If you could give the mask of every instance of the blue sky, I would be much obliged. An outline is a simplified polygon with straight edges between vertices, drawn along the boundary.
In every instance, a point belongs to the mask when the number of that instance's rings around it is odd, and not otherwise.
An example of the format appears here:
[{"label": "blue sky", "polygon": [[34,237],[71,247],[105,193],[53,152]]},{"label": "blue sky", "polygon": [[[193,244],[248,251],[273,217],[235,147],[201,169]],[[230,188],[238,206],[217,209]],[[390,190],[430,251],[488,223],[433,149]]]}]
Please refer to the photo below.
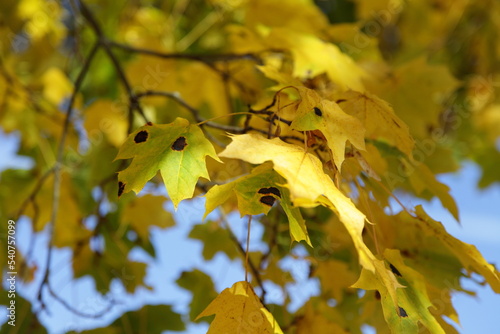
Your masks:
[{"label": "blue sky", "polygon": [[[200,198],[191,204],[181,203],[176,215],[181,224],[165,230],[155,230],[152,236],[157,247],[159,257],[147,274],[146,282],[154,287],[154,293],[141,288],[135,296],[127,296],[119,284],[112,285],[111,290],[121,302],[105,317],[99,320],[78,318],[56,302],[50,304],[51,315],[42,312],[41,321],[50,328],[50,333],[62,333],[70,329],[87,329],[104,326],[125,311],[138,308],[145,303],[174,305],[174,310],[180,313],[187,313],[191,294],[175,286],[175,281],[183,270],[191,270],[194,266],[211,275],[218,291],[231,286],[234,282],[245,279],[239,260],[232,262],[220,253],[211,261],[207,262],[201,257],[202,243],[186,238],[193,225],[201,221],[202,212],[198,209],[204,205]],[[460,209],[461,225],[457,223],[438,201],[424,202],[425,210],[434,218],[443,222],[448,231],[462,241],[476,245],[489,262],[500,264],[500,186],[496,185],[485,190],[480,191],[475,187],[481,172],[472,164],[466,164],[459,174],[443,175],[439,179],[451,187],[451,191]],[[489,287],[481,287],[476,284],[467,283],[465,287],[478,292],[476,299],[461,293],[454,295],[453,299],[462,324],[460,332],[466,334],[498,332],[498,308],[500,304],[500,295],[494,294]],[[107,306],[106,301],[96,294],[91,280],[84,278],[75,283],[71,281],[72,273],[67,264],[71,256],[70,251],[63,249],[56,252],[53,263],[54,280],[53,284],[64,298],[83,311],[94,313],[101,310]],[[12,167],[29,167],[29,159],[14,156],[18,142],[18,136],[0,133],[0,170]],[[292,264],[294,277],[308,286],[294,287],[291,292],[299,296],[293,303],[296,308],[315,291],[315,283],[307,280],[302,269],[304,264],[297,262]],[[31,237],[31,232],[27,221],[19,220],[17,234],[20,251],[26,250]],[[36,238],[35,242],[37,262],[45,257],[46,237],[42,235]],[[39,276],[35,284],[20,287],[20,293],[29,299],[33,299],[39,284]],[[230,220],[236,235],[244,239],[244,224],[234,215]],[[191,325],[185,333],[196,334],[206,333],[207,325]],[[269,287],[270,292],[267,297],[278,302],[282,297],[278,290]],[[152,261],[143,252],[137,251],[132,256],[135,260]],[[252,229],[253,240],[257,240],[261,230],[256,223]],[[410,207],[422,203],[417,200],[406,198],[404,204]],[[259,242],[251,242],[251,249],[260,248]],[[5,310],[0,309],[0,319],[4,319]]]}]

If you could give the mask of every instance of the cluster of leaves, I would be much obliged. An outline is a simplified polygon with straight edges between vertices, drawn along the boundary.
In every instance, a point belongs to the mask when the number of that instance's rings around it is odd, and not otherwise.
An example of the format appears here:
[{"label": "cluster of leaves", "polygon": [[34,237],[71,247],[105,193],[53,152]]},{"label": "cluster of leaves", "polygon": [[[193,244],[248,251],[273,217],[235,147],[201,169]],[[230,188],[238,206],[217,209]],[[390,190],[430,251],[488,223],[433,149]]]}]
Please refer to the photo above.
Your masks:
[{"label": "cluster of leaves", "polygon": [[[337,1],[279,0],[77,1],[11,0],[0,4],[0,125],[5,132],[20,132],[19,154],[33,159],[31,170],[10,169],[1,173],[0,220],[29,217],[34,233],[49,232],[49,255],[46,265],[32,262],[32,249],[16,256],[21,280],[28,285],[37,274],[42,279],[37,301],[43,311],[47,297],[62,301],[51,284],[50,250],[67,246],[72,252],[73,278],[92,277],[98,291],[105,295],[117,279],[130,294],[143,285],[148,264],[129,260],[130,250],[140,247],[154,258],[156,254],[149,228],[178,225],[163,205],[169,200],[176,208],[181,201],[205,195],[205,216],[217,217],[194,227],[189,237],[203,242],[206,261],[220,251],[232,259],[240,255],[252,277],[251,282],[237,282],[217,297],[210,276],[198,270],[182,273],[177,285],[194,293],[188,322],[216,314],[208,333],[359,333],[366,323],[381,333],[457,333],[443,317],[459,321],[450,299],[453,292],[464,291],[459,280],[479,273],[496,292],[500,292],[500,273],[473,247],[454,238],[421,208],[399,207],[396,190],[427,200],[437,197],[458,221],[459,213],[448,187],[437,180],[436,174],[455,171],[464,159],[474,160],[482,169],[481,187],[500,181],[496,170],[500,155],[494,144],[500,134],[500,104],[496,80],[500,74],[498,48],[498,2],[376,0]],[[98,333],[182,331],[185,327],[182,318],[167,306],[148,306],[126,314]],[[307,251],[301,258],[310,264],[309,276],[320,281],[320,291],[295,312],[290,312],[287,285],[294,281],[281,262],[299,246]],[[231,211],[250,216],[264,226],[262,241],[268,245],[267,251],[248,254],[231,231],[225,217]],[[286,296],[282,306],[265,303],[265,281],[274,282]],[[26,310],[23,321],[32,333],[46,333],[34,314]],[[156,191],[165,184],[168,198]],[[22,307],[29,311],[29,302],[23,300]],[[0,265],[6,267],[6,258],[1,256]],[[258,286],[259,299],[252,286]]]}]

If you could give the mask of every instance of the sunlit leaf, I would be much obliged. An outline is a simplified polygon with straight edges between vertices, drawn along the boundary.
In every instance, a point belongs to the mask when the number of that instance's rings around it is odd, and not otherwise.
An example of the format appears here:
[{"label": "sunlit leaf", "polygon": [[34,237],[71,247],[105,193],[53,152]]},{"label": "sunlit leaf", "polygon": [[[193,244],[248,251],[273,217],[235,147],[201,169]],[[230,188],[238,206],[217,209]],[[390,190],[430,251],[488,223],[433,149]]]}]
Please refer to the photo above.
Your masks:
[{"label": "sunlit leaf", "polygon": [[276,321],[268,310],[262,304],[249,283],[245,282],[236,282],[233,286],[222,291],[218,297],[201,313],[198,315],[197,319],[215,314],[215,318],[212,323],[207,334],[220,333],[224,333],[228,332],[237,334],[250,333],[258,333],[281,334],[283,333]]},{"label": "sunlit leaf", "polygon": [[129,136],[118,152],[116,159],[133,159],[129,167],[119,173],[119,196],[132,190],[137,193],[144,187],[145,183],[153,177],[159,169],[170,197],[176,207],[181,200],[193,197],[194,189],[199,177],[209,178],[204,157],[209,156],[219,161],[212,144],[205,138],[200,128],[195,125],[190,125],[188,121],[178,117],[173,123],[162,125],[146,125],[138,129]]}]

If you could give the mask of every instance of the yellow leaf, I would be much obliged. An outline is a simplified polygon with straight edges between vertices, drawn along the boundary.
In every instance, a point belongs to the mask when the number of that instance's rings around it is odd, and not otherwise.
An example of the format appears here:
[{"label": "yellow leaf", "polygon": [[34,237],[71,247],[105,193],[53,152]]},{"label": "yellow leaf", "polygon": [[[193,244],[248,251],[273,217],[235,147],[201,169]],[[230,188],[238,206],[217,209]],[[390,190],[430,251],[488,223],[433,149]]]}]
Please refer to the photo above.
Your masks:
[{"label": "yellow leaf", "polygon": [[57,106],[62,102],[64,98],[68,98],[72,93],[73,89],[73,85],[66,75],[58,68],[54,67],[51,67],[43,74],[41,79],[43,84],[43,94],[46,99],[53,104]]},{"label": "yellow leaf", "polygon": [[152,226],[156,226],[164,228],[176,225],[170,213],[163,208],[163,204],[166,200],[166,198],[162,196],[156,196],[149,194],[133,199],[125,208],[122,216],[125,223],[129,224],[137,233],[142,240],[149,240],[149,228]]},{"label": "yellow leaf", "polygon": [[316,271],[316,275],[320,280],[323,293],[331,294],[339,304],[342,302],[344,295],[344,290],[352,286],[356,282],[357,276],[349,267],[347,263],[339,260],[331,259],[326,261],[319,261]]},{"label": "yellow leaf", "polygon": [[227,288],[214,300],[207,307],[196,319],[216,314],[215,318],[211,324],[207,334],[218,334],[225,333],[244,334],[248,333],[263,334],[284,334],[270,312],[264,307],[248,282],[236,282],[231,288]]},{"label": "yellow leaf", "polygon": [[425,58],[421,57],[406,63],[395,69],[393,73],[388,74],[382,81],[378,80],[372,83],[371,90],[379,96],[390,103],[399,117],[407,124],[411,124],[411,131],[413,136],[417,138],[426,138],[429,134],[428,132],[429,128],[436,128],[440,126],[439,117],[443,109],[441,104],[448,95],[457,88],[459,82],[451,75],[449,70],[444,65],[432,65],[428,64]]},{"label": "yellow leaf", "polygon": [[367,92],[361,93],[352,90],[340,94],[334,98],[339,104],[342,110],[360,120],[363,124],[366,130],[366,138],[378,140],[384,139],[389,143],[394,146],[407,155],[410,156],[414,146],[414,141],[409,132],[409,128],[394,112],[391,106],[385,101]]},{"label": "yellow leaf", "polygon": [[297,323],[297,334],[322,333],[347,334],[350,332],[343,329],[341,324],[331,321],[330,317],[324,313],[328,313],[320,307],[316,307],[309,301],[305,306],[305,311],[303,316],[299,317]]},{"label": "yellow leaf", "polygon": [[232,141],[220,155],[222,157],[241,159],[254,164],[260,164],[271,160],[274,164],[274,169],[288,181],[287,186],[290,190],[292,202],[297,206],[312,207],[321,203],[327,206],[333,206],[337,211],[341,220],[352,237],[358,251],[361,265],[371,270],[375,270],[372,261],[374,256],[364,243],[361,235],[364,224],[365,217],[346,196],[338,190],[329,176],[323,172],[321,161],[314,155],[305,151],[303,147],[286,143],[277,138],[268,139],[256,134],[245,134],[232,137]]},{"label": "yellow leaf", "polygon": [[269,45],[275,48],[280,48],[290,50],[294,59],[294,68],[293,75],[302,79],[310,78],[326,72],[329,77],[341,90],[352,89],[360,91],[365,90],[362,81],[368,74],[347,55],[343,53],[336,45],[324,41],[317,36],[292,32],[281,28],[275,28],[267,38]]},{"label": "yellow leaf", "polygon": [[90,141],[94,140],[95,141],[100,139],[103,134],[113,146],[118,147],[123,144],[127,136],[128,123],[127,116],[128,111],[123,104],[121,105],[109,100],[100,99],[91,104],[84,112],[85,116],[84,126]]},{"label": "yellow leaf", "polygon": [[301,100],[297,107],[297,114],[291,125],[292,128],[301,131],[320,130],[326,138],[328,146],[332,153],[335,164],[340,171],[345,157],[345,144],[348,139],[357,149],[365,150],[364,135],[366,130],[358,119],[345,113],[335,102],[321,98],[315,91],[304,87],[296,87],[300,94]]},{"label": "yellow leaf", "polygon": [[328,22],[326,17],[317,6],[315,6],[313,0],[249,0],[246,10],[245,23],[249,26],[263,25],[268,27],[281,28],[287,29],[287,31],[297,31],[314,34],[320,32],[328,26]]},{"label": "yellow leaf", "polygon": [[482,255],[475,246],[463,242],[455,238],[448,233],[440,222],[436,221],[429,217],[420,205],[416,207],[416,212],[418,219],[421,223],[420,225],[425,232],[435,236],[441,241],[455,254],[462,264],[467,270],[476,272],[485,278],[495,293],[500,293],[500,274],[494,266],[486,261]]},{"label": "yellow leaf", "polygon": [[424,163],[412,164],[406,160],[402,161],[407,171],[411,171],[409,174],[409,180],[417,195],[421,195],[426,189],[439,198],[442,204],[453,216],[459,222],[459,217],[458,208],[454,199],[449,193],[450,188],[446,185],[438,181],[430,169]]}]

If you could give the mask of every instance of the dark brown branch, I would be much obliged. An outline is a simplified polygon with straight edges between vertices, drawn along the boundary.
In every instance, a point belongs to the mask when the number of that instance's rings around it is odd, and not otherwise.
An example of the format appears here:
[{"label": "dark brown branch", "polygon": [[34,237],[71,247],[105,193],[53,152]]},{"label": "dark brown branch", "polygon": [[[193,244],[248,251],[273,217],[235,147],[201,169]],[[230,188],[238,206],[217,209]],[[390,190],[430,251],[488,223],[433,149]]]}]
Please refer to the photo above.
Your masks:
[{"label": "dark brown branch", "polygon": [[102,46],[112,63],[129,97],[129,124],[128,133],[132,132],[133,120],[133,114],[134,110],[137,110],[146,123],[149,122],[133,91],[133,90],[117,58],[111,49],[110,44],[92,13],[84,3],[80,0],[80,7],[82,15],[89,23],[97,37],[100,45]]},{"label": "dark brown branch", "polygon": [[222,130],[231,133],[235,134],[239,134],[244,133],[243,129],[239,127],[221,124],[205,120],[205,119],[200,116],[199,110],[195,108],[186,102],[178,93],[161,91],[155,91],[150,90],[136,94],[137,99],[139,99],[148,96],[163,96],[171,99],[175,101],[180,105],[186,109],[192,114],[196,121],[200,123],[203,122],[202,126],[207,126],[216,129]]},{"label": "dark brown branch", "polygon": [[126,45],[112,41],[105,42],[110,46],[124,50],[129,52],[143,54],[159,58],[166,59],[181,59],[199,61],[205,63],[210,63],[222,61],[249,60],[254,61],[259,64],[261,63],[261,59],[256,55],[251,53],[241,54],[225,54],[203,55],[176,53],[165,53],[147,49],[137,48]]},{"label": "dark brown branch", "polygon": [[74,102],[93,59],[96,54],[99,47],[99,43],[95,43],[90,52],[82,68],[79,73],[75,82],[72,94],[65,113],[65,119],[61,137],[58,148],[56,162],[53,168],[54,175],[53,198],[51,220],[48,224],[48,236],[49,234],[48,250],[43,278],[38,291],[37,297],[40,302],[44,305],[41,298],[41,294],[44,286],[48,283],[48,279],[50,274],[50,268],[52,253],[54,234],[54,229],[59,207],[60,193],[62,170],[61,170],[64,153],[64,149],[72,115]]},{"label": "dark brown branch", "polygon": [[52,167],[43,174],[38,180],[33,190],[30,195],[26,198],[20,207],[16,215],[17,219],[24,213],[24,211],[29,203],[33,201],[36,196],[47,179],[50,175],[50,174],[54,172],[54,167]]},{"label": "dark brown branch", "polygon": [[61,297],[57,294],[55,292],[50,285],[51,284],[47,284],[48,292],[49,290],[50,295],[66,308],[69,311],[78,316],[86,318],[90,318],[95,319],[100,318],[107,314],[117,303],[112,299],[109,303],[109,305],[99,312],[98,312],[94,314],[85,313],[78,310],[72,306]]}]

